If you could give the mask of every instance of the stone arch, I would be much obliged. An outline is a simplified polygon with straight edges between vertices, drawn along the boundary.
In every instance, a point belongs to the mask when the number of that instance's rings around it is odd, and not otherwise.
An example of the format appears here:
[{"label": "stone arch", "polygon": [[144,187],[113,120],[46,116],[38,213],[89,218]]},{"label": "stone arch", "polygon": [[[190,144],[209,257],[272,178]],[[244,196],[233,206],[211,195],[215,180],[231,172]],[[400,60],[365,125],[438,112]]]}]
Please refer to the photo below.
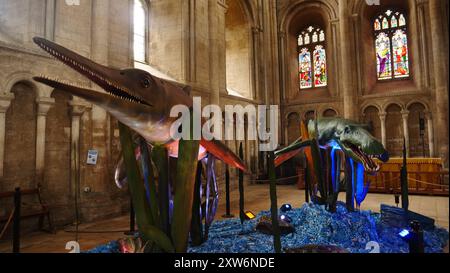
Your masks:
[{"label": "stone arch", "polygon": [[29,188],[34,186],[36,171],[36,163],[37,111],[36,99],[38,98],[38,93],[34,84],[22,75],[18,74],[9,80],[7,85],[8,87],[7,92],[13,93],[14,97],[6,113],[5,121],[4,166],[4,174],[2,180],[1,191],[13,190],[17,186]]},{"label": "stone arch", "polygon": [[409,110],[410,107],[415,104],[421,104],[424,108],[426,112],[430,112],[430,107],[429,109],[428,102],[427,104],[424,100],[418,99],[413,99],[413,100],[407,103],[405,107],[406,110]]},{"label": "stone arch", "polygon": [[337,10],[338,12],[338,6],[333,4],[328,1],[321,0],[309,1],[307,2],[303,0],[298,0],[293,3],[285,10],[281,14],[280,26],[279,31],[284,32],[292,19],[300,10],[312,7],[315,8],[320,8],[324,10],[328,16],[330,20],[336,20],[338,17]]},{"label": "stone arch", "polygon": [[[338,91],[333,91],[338,89],[337,76],[338,51],[336,46],[337,36],[337,25],[334,23],[337,19],[337,14],[338,6],[329,1],[315,0],[317,1],[296,1],[280,12],[280,21],[279,32],[281,33],[280,46],[280,50],[281,54],[280,59],[282,88],[283,98],[293,102],[298,102],[328,98],[337,95]],[[322,28],[325,33],[325,39],[324,46],[326,51],[327,73],[327,86],[315,88],[313,92],[300,92],[298,69],[298,36],[301,31],[310,25],[313,25]]]},{"label": "stone arch", "polygon": [[225,18],[225,44],[226,66],[226,87],[229,94],[251,99],[255,98],[255,76],[254,71],[256,66],[254,61],[255,59],[253,32],[255,21],[253,9],[249,1],[238,0],[228,1],[228,9]]},{"label": "stone arch", "polygon": [[328,107],[326,108],[321,110],[321,113],[322,117],[337,117],[339,116],[339,112],[334,108],[332,107]]},{"label": "stone arch", "polygon": [[392,101],[388,102],[384,104],[383,103],[382,109],[383,111],[381,112],[387,112],[387,109],[393,105],[399,106],[398,107],[402,110],[400,111],[404,111],[406,109],[403,103],[399,101]]},{"label": "stone arch", "polygon": [[361,115],[364,115],[364,111],[365,112],[367,108],[372,107],[376,108],[380,114],[381,113],[384,112],[384,108],[379,105],[375,103],[366,103],[368,104],[363,104],[361,108]]},{"label": "stone arch", "polygon": [[4,82],[4,88],[5,92],[10,93],[11,93],[14,86],[16,84],[20,82],[25,82],[31,86],[36,93],[37,97],[39,97],[41,92],[40,91],[38,86],[32,79],[33,75],[32,73],[24,71],[19,71],[13,73],[6,77],[5,76],[6,80]]},{"label": "stone arch", "polygon": [[308,121],[314,119],[317,111],[315,110],[308,110],[306,111],[305,111],[303,115],[303,118],[306,122],[307,125]]},{"label": "stone arch", "polygon": [[379,140],[383,139],[382,138],[381,127],[382,126],[381,121],[379,116],[380,112],[380,108],[374,105],[370,104],[363,108],[362,113],[361,121],[364,123],[369,125],[369,132],[375,137]]},{"label": "stone arch", "polygon": [[402,111],[404,109],[400,104],[396,103],[390,103],[384,108],[387,114],[386,117],[386,148],[393,157],[399,157],[402,155],[403,147],[404,130],[403,126]]}]

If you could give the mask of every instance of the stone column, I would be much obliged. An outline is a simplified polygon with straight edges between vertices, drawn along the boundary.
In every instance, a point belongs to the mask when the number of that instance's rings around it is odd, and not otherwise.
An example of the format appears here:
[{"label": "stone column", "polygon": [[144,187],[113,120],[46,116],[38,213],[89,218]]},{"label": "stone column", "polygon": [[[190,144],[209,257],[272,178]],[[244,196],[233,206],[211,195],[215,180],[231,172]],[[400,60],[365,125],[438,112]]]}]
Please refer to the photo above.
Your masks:
[{"label": "stone column", "polygon": [[431,158],[435,157],[434,140],[433,122],[431,112],[430,112],[425,113],[425,114],[427,121],[428,139],[429,150],[430,156]]},{"label": "stone column", "polygon": [[260,76],[258,72],[259,70],[259,63],[260,63],[259,59],[260,53],[259,55],[260,49],[259,50],[260,41],[260,37],[261,29],[257,27],[253,27],[251,28],[252,38],[252,63],[251,67],[252,67],[251,77],[252,85],[251,90],[252,94],[252,98],[259,100],[261,99],[260,88]]},{"label": "stone column", "polygon": [[36,99],[37,107],[37,116],[36,139],[36,183],[43,183],[43,178],[45,167],[45,154],[46,124],[46,120],[47,114],[50,109],[55,103],[55,99],[47,97],[40,97]]},{"label": "stone column", "polygon": [[71,194],[74,195],[76,190],[77,178],[79,174],[80,170],[80,124],[81,116],[85,113],[86,106],[76,101],[73,101],[68,104],[71,106],[71,115],[72,119],[71,124],[71,169],[70,173],[71,179],[70,177],[71,184],[70,186],[71,190]]},{"label": "stone column", "polygon": [[286,57],[287,45],[286,47],[287,40],[286,42],[287,37],[285,32],[280,32],[278,33],[279,41],[279,52],[280,60],[279,60],[281,75],[281,89],[283,90],[280,90],[282,98],[281,98],[284,103],[286,103],[289,97],[287,93],[287,87],[286,83],[288,82],[288,72],[287,74],[288,69],[286,63],[287,62]]},{"label": "stone column", "polygon": [[379,114],[379,116],[381,124],[381,133],[382,143],[385,148],[386,146],[386,119],[387,113],[383,112]]},{"label": "stone column", "polygon": [[[339,10],[340,46],[341,51],[340,53],[341,59],[340,66],[343,67],[349,68],[353,67],[351,60],[352,59],[350,37],[350,25],[349,21],[350,19],[349,15],[348,0],[339,0]],[[341,70],[341,85],[343,93],[344,115],[345,118],[355,120],[356,118],[356,113],[355,109],[356,103],[352,79],[350,71]]]},{"label": "stone column", "polygon": [[0,180],[3,176],[4,172],[3,166],[4,168],[4,150],[5,146],[6,118],[6,113],[11,103],[11,102],[14,98],[14,94],[13,93],[9,93],[5,95],[0,95]]},{"label": "stone column", "polygon": [[109,53],[108,49],[109,35],[109,1],[99,0],[93,0],[93,5],[92,28],[91,32],[92,42],[92,50],[91,54],[93,60],[104,65],[108,65],[108,57]]},{"label": "stone column", "polygon": [[211,104],[220,105],[220,93],[226,94],[226,36],[225,38],[226,29],[225,18],[228,7],[224,0],[210,0],[209,5],[209,17],[208,19],[210,23],[209,27],[210,45],[210,76],[211,96],[210,100]]},{"label": "stone column", "polygon": [[[91,142],[92,147],[98,151],[99,155],[98,165],[90,166],[90,180],[86,183],[93,183],[90,181],[96,181],[95,187],[95,191],[103,192],[107,191],[108,186],[108,182],[106,178],[109,174],[108,164],[110,157],[110,152],[109,148],[110,142],[107,129],[109,128],[108,124],[110,120],[106,111],[102,108],[94,104],[92,107],[92,144]],[[93,0],[93,9],[91,37],[92,41],[91,46],[91,58],[96,62],[107,66],[109,61],[109,45],[109,1],[99,0]],[[95,85],[91,86],[103,94],[105,91]]]},{"label": "stone column", "polygon": [[403,127],[404,137],[406,141],[406,152],[408,157],[409,157],[410,151],[409,146],[409,130],[408,123],[409,111],[402,111],[401,114],[402,115]]},{"label": "stone column", "polygon": [[435,95],[436,116],[435,117],[437,144],[438,149],[436,154],[443,159],[445,167],[448,168],[448,154],[449,150],[448,135],[449,132],[448,127],[448,119],[449,115],[448,106],[448,84],[446,60],[448,52],[442,46],[446,44],[445,41],[443,29],[444,22],[442,16],[442,9],[441,5],[442,1],[435,0],[433,1],[429,1],[431,34],[432,52],[433,61],[432,62],[434,73]]},{"label": "stone column", "polygon": [[46,0],[45,25],[45,37],[50,40],[54,40],[55,23],[55,19],[56,1],[54,0]]}]

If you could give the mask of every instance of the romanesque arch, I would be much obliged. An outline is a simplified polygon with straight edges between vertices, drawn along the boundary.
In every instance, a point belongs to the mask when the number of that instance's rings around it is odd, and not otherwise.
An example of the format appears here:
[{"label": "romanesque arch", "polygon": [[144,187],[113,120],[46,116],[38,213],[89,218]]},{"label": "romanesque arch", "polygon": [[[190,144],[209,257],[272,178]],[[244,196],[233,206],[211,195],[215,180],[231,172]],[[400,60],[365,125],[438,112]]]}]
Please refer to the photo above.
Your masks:
[{"label": "romanesque arch", "polygon": [[11,82],[6,86],[12,86],[8,91],[15,95],[6,113],[4,152],[4,166],[3,181],[0,186],[0,190],[5,191],[9,191],[19,186],[27,188],[34,187],[36,170],[36,140],[37,112],[36,99],[38,95],[35,85],[31,82],[22,80],[15,83]]},{"label": "romanesque arch", "polygon": [[229,94],[236,96],[253,99],[255,95],[254,88],[254,75],[252,72],[254,68],[253,58],[254,59],[253,45],[252,28],[254,24],[251,6],[248,1],[236,0],[227,1],[228,9],[225,17],[226,63],[226,87]]},{"label": "romanesque arch", "polygon": [[361,121],[366,124],[369,125],[370,133],[379,140],[381,141],[382,139],[381,124],[379,108],[373,105],[367,105],[363,110]]},{"label": "romanesque arch", "polygon": [[402,155],[403,145],[404,132],[402,114],[402,108],[399,104],[391,103],[385,108],[387,113],[386,118],[386,148],[389,152],[392,157],[399,157]]},{"label": "romanesque arch", "polygon": [[[280,58],[283,98],[292,102],[299,103],[305,103],[305,101],[319,101],[327,98],[336,96],[338,94],[337,71],[337,47],[336,49],[337,34],[336,17],[337,7],[328,1],[297,1],[280,12],[280,17],[279,30],[281,34],[280,41]],[[327,68],[328,82],[327,86],[308,91],[300,92],[299,83],[299,73],[298,36],[301,30],[311,25],[317,26],[324,30],[325,36],[325,47],[327,58]]]}]

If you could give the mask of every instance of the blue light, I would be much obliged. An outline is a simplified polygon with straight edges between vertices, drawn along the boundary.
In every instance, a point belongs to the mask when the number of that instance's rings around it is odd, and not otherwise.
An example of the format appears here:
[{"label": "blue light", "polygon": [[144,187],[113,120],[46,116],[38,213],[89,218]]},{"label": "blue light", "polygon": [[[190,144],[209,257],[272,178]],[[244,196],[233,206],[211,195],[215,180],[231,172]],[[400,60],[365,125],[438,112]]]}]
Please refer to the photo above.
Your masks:
[{"label": "blue light", "polygon": [[331,147],[332,147],[333,150],[342,150],[341,146],[334,140],[333,140],[329,142],[328,141],[328,145]]},{"label": "blue light", "polygon": [[289,204],[283,204],[280,209],[283,213],[284,212],[291,211],[292,210],[292,206]]},{"label": "blue light", "polygon": [[284,221],[288,223],[291,223],[292,222],[292,218],[288,217],[290,216],[285,215],[281,215],[280,218],[280,220]]},{"label": "blue light", "polygon": [[405,229],[403,230],[399,233],[399,235],[400,237],[405,238],[411,233],[407,230]]}]

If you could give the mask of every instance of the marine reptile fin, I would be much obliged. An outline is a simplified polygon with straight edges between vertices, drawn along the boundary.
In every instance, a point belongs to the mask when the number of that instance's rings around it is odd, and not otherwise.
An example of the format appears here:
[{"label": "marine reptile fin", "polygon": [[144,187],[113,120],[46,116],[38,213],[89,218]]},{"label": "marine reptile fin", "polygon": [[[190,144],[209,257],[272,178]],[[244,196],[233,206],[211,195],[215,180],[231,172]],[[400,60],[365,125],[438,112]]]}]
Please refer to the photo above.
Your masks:
[{"label": "marine reptile fin", "polygon": [[221,160],[228,165],[238,168],[247,173],[248,173],[247,167],[246,166],[244,162],[232,151],[224,144],[222,142],[215,140],[209,141],[202,139],[200,142],[201,146],[203,146],[206,150],[217,158]]}]

